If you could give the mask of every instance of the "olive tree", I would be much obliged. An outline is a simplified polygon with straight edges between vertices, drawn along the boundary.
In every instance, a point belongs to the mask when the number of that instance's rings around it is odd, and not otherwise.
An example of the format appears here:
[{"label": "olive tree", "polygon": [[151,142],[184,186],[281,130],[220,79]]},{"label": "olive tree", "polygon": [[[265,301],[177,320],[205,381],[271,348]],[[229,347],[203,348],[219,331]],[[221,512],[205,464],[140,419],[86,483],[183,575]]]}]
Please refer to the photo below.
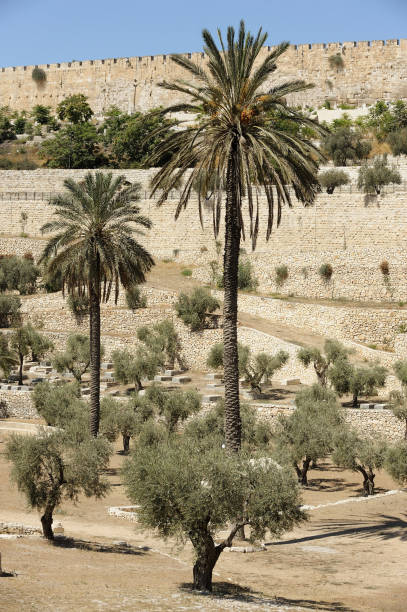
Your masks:
[{"label": "olive tree", "polygon": [[77,419],[79,413],[86,410],[86,406],[80,399],[80,387],[77,382],[60,384],[43,381],[36,385],[32,394],[33,403],[37,412],[45,421],[47,425],[52,426],[64,427],[71,421]]},{"label": "olive tree", "polygon": [[371,396],[377,393],[377,389],[385,387],[387,372],[385,367],[376,362],[371,362],[364,365],[356,366],[345,359],[339,358],[332,366],[328,372],[329,379],[334,389],[340,396],[349,393],[353,395],[353,407],[358,407],[358,398],[361,396]]},{"label": "olive tree", "polygon": [[6,334],[0,333],[0,368],[5,376],[8,377],[10,373],[12,367],[18,363],[16,355],[9,347],[8,339]]},{"label": "olive tree", "polygon": [[100,431],[110,442],[114,442],[118,435],[122,435],[123,451],[126,455],[130,448],[130,439],[139,433],[142,421],[140,419],[134,408],[132,400],[124,401],[119,401],[109,397],[102,398],[101,407],[101,420]]},{"label": "olive tree", "polygon": [[396,418],[403,422],[405,426],[404,438],[407,443],[407,361],[398,361],[394,364],[393,368],[396,375],[401,384],[401,390],[393,391],[391,392],[390,397],[392,404],[391,409]]},{"label": "olive tree", "polygon": [[15,352],[17,356],[19,364],[19,385],[23,385],[23,369],[24,359],[31,354],[33,359],[35,360],[44,356],[47,352],[53,348],[53,343],[43,335],[38,332],[28,322],[28,324],[18,327],[12,332],[10,340],[10,346]]},{"label": "olive tree", "polygon": [[151,325],[137,328],[137,339],[144,343],[147,351],[155,354],[161,362],[162,369],[166,367],[173,369],[177,361],[182,369],[184,364],[181,354],[181,345],[178,334],[171,320],[167,319]]},{"label": "olive tree", "polygon": [[[66,371],[70,372],[79,383],[80,383],[84,374],[88,371],[90,364],[90,342],[88,336],[81,334],[73,334],[68,337],[66,349],[64,352],[58,352],[53,355],[52,362],[53,367],[57,372],[62,374]],[[104,349],[101,345],[101,357],[104,353]]]},{"label": "olive tree", "polygon": [[350,181],[349,176],[345,171],[335,169],[331,169],[319,174],[318,179],[320,183],[321,187],[325,188],[328,194],[332,194],[337,187],[348,184]]},{"label": "olive tree", "polygon": [[407,445],[405,441],[402,441],[388,448],[385,460],[385,467],[392,478],[401,484],[407,484]]},{"label": "olive tree", "polygon": [[346,359],[350,351],[337,340],[327,339],[324,344],[324,352],[315,347],[305,347],[300,349],[297,354],[297,357],[302,364],[306,367],[312,364],[318,379],[318,383],[325,387],[327,386],[327,379],[330,366],[339,359]]},{"label": "olive tree", "polygon": [[12,464],[11,477],[19,489],[25,496],[29,506],[42,512],[41,521],[44,537],[50,540],[54,538],[52,526],[54,510],[65,500],[78,501],[80,494],[100,498],[107,493],[109,486],[107,481],[101,476],[101,472],[107,468],[111,451],[108,442],[102,438],[92,438],[81,424],[80,431],[70,432],[63,430],[50,432],[43,431],[34,436],[11,434],[6,449],[6,457]]},{"label": "olive tree", "polygon": [[359,189],[363,189],[366,194],[380,194],[383,187],[389,184],[401,184],[401,176],[395,166],[389,167],[386,154],[381,157],[377,156],[375,157],[372,165],[364,164],[359,171],[358,182],[357,184]]},{"label": "olive tree", "polygon": [[147,416],[150,410],[152,416],[163,421],[168,432],[171,433],[175,431],[179,422],[185,421],[187,418],[196,413],[201,409],[201,396],[194,390],[177,390],[169,392],[162,389],[155,385],[151,385],[146,391],[144,397],[138,397],[134,398],[135,406],[136,411]]},{"label": "olive tree", "polygon": [[150,380],[157,374],[162,364],[162,360],[159,353],[146,350],[140,347],[133,354],[127,350],[117,350],[112,353],[112,359],[114,367],[114,375],[116,380],[123,384],[134,383],[137,392],[143,389],[142,379],[146,378]]},{"label": "olive tree", "polygon": [[174,305],[177,315],[183,322],[186,325],[190,327],[191,331],[200,331],[204,329],[208,326],[208,316],[219,308],[220,304],[218,300],[212,296],[208,289],[197,287],[190,294],[180,293],[177,301]]},{"label": "olive tree", "polygon": [[[239,373],[250,386],[252,392],[261,394],[261,381],[268,382],[274,372],[283,367],[287,362],[289,358],[289,354],[285,351],[280,350],[274,355],[270,355],[266,353],[262,352],[252,356],[251,352],[249,347],[238,343]],[[212,346],[207,359],[207,366],[214,369],[220,369],[223,365],[223,343],[217,343]]]},{"label": "olive tree", "polygon": [[334,443],[334,450],[332,456],[334,463],[339,466],[362,474],[363,478],[363,487],[365,496],[374,495],[374,482],[375,474],[373,470],[379,469],[383,466],[386,456],[387,448],[387,444],[381,437],[369,438],[361,438],[356,431],[344,426],[341,431],[336,435]]},{"label": "olive tree", "polygon": [[[145,445],[138,444],[124,468],[124,480],[127,493],[132,502],[139,504],[138,519],[143,526],[155,529],[161,537],[176,536],[183,542],[189,538],[195,550],[195,562],[193,568],[193,585],[196,590],[212,591],[212,573],[219,556],[225,548],[231,546],[238,531],[246,525],[250,526],[252,539],[263,538],[267,529],[272,536],[278,536],[302,520],[304,515],[300,508],[299,492],[290,469],[279,465],[265,456],[252,459],[243,451],[239,453],[229,453],[220,447],[210,448],[200,446],[186,436],[168,436],[168,438],[155,444]],[[227,529],[227,536],[215,543],[216,534]]]},{"label": "olive tree", "polygon": [[326,456],[332,451],[334,436],[343,425],[343,418],[334,393],[319,385],[315,384],[310,388],[299,392],[296,396],[296,410],[289,416],[280,415],[277,426],[275,436],[277,456],[285,457],[294,466],[300,485],[308,485],[308,473],[311,463]]}]

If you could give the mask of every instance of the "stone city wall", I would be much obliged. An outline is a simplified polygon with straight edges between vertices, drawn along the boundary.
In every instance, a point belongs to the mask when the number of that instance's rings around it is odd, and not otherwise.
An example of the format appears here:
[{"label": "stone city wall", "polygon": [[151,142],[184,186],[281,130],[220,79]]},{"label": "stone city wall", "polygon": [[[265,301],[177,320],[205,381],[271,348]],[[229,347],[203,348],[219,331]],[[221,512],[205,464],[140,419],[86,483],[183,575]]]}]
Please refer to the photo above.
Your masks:
[{"label": "stone city wall", "polygon": [[[398,301],[406,301],[405,281],[407,274],[405,254],[407,246],[407,217],[405,213],[406,185],[393,190],[392,186],[380,196],[368,197],[356,190],[353,182],[351,186],[332,195],[319,194],[313,207],[304,208],[295,201],[292,209],[284,209],[280,227],[275,229],[269,241],[265,241],[266,208],[264,198],[260,197],[260,232],[256,250],[252,255],[249,236],[242,245],[253,261],[260,290],[310,297]],[[81,179],[86,171],[52,170],[31,171],[0,171],[0,252],[22,254],[30,250],[37,259],[44,245],[44,237],[41,233],[41,226],[51,218],[52,210],[48,203],[49,195],[63,189],[63,178],[70,177]],[[204,209],[204,230],[200,225],[197,209],[197,201],[193,198],[176,222],[174,218],[177,194],[173,193],[168,201],[158,208],[155,200],[149,198],[149,181],[155,169],[123,171],[130,181],[139,181],[142,186],[141,210],[153,221],[153,228],[141,239],[156,258],[170,258],[197,267],[195,272],[202,280],[210,280],[209,262],[217,258],[212,229],[212,212],[209,206]],[[281,287],[275,281],[275,269],[281,265],[288,266],[288,278]],[[319,268],[324,263],[329,263],[333,269],[332,279],[326,282],[320,277]],[[20,238],[23,228],[20,217],[23,212],[28,215],[24,230],[30,237]],[[380,269],[380,262],[389,261],[390,275],[384,276]],[[405,182],[407,179],[407,165],[404,160],[398,164]],[[358,168],[347,168],[353,179]],[[248,234],[247,206],[245,202],[244,214]],[[223,237],[223,224],[219,236]]]},{"label": "stone city wall", "polygon": [[[161,81],[185,78],[186,72],[164,55],[64,62],[39,65],[46,75],[46,82],[37,85],[31,77],[34,66],[0,67],[0,106],[6,105],[15,110],[29,110],[36,104],[45,104],[54,108],[65,96],[82,92],[89,97],[89,101],[97,116],[101,116],[110,106],[115,105],[127,112],[144,111],[160,105],[166,106],[183,100],[176,93],[167,91],[157,86]],[[278,69],[273,75],[268,85],[299,79],[314,83],[315,87],[309,91],[290,95],[290,104],[319,106],[327,99],[334,102],[371,103],[379,99],[393,100],[407,97],[407,39],[371,41],[291,45],[278,61]],[[203,68],[207,62],[206,53],[183,54]],[[343,68],[331,68],[329,60],[330,56],[340,54],[343,60]],[[258,60],[262,61],[273,47],[263,47]]]}]

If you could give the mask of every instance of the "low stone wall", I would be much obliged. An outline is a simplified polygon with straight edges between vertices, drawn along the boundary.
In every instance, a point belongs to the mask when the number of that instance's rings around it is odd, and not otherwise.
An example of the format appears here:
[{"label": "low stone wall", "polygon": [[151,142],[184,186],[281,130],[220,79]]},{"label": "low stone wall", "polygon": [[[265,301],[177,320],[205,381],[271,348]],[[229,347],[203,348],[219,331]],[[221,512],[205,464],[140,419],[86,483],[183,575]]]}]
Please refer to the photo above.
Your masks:
[{"label": "low stone wall", "polygon": [[38,415],[32,401],[31,392],[27,391],[10,391],[0,390],[0,403],[6,406],[7,412],[10,417],[21,418],[37,418]]}]

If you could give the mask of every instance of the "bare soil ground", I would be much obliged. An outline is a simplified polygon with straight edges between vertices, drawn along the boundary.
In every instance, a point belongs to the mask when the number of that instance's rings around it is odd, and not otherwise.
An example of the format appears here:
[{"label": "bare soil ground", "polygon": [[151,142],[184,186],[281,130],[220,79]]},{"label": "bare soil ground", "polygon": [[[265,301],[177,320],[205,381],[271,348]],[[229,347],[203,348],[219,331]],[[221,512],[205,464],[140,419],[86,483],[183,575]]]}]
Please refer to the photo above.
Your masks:
[{"label": "bare soil ground", "polygon": [[[286,535],[279,541],[267,542],[267,551],[247,554],[230,552],[223,553],[215,569],[214,596],[196,595],[189,590],[193,555],[190,545],[181,548],[173,541],[165,542],[131,522],[107,515],[108,506],[129,505],[120,477],[120,467],[124,458],[117,452],[112,458],[108,477],[112,486],[109,496],[101,500],[83,498],[77,506],[67,502],[55,516],[55,521],[61,521],[68,539],[51,544],[38,537],[0,540],[3,570],[11,574],[0,579],[0,609],[9,611],[134,610],[140,611],[199,610],[206,612],[225,610],[302,610],[402,612],[406,609],[407,593],[407,492],[310,510],[310,520]],[[304,503],[313,505],[328,504],[347,498],[360,499],[361,483],[357,474],[340,470],[326,462],[310,472],[310,484],[303,494]],[[38,513],[28,511],[23,498],[9,482],[9,466],[2,455],[8,432],[0,431],[0,521],[10,521],[39,526]],[[385,473],[379,473],[376,479],[379,494],[397,487]],[[126,540],[130,545],[129,550],[113,546],[114,540]]]}]

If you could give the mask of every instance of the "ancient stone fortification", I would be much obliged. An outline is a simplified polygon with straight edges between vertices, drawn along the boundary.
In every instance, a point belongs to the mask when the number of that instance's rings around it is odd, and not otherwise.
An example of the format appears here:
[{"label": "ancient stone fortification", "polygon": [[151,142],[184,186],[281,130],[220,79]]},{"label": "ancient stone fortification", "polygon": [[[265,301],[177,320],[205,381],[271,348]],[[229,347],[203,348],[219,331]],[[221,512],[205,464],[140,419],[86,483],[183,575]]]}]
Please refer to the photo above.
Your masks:
[{"label": "ancient stone fortification", "polygon": [[[178,101],[177,96],[158,87],[161,81],[185,77],[185,72],[174,64],[168,55],[63,62],[38,66],[46,72],[46,82],[39,86],[32,79],[33,66],[6,67],[0,68],[0,106],[7,105],[14,109],[23,110],[40,103],[55,107],[65,96],[75,93],[86,93],[96,114],[100,115],[113,104],[125,111],[146,110]],[[407,97],[407,39],[317,44],[291,45],[278,62],[278,70],[273,77],[273,83],[291,79],[302,79],[315,84],[315,88],[302,94],[294,94],[290,101],[294,104],[320,105],[326,100],[368,104],[380,99],[392,100]],[[205,65],[207,58],[204,53],[183,54],[200,65]],[[343,68],[339,69],[330,67],[329,58],[339,53],[343,59]],[[270,51],[271,47],[264,47],[260,55],[260,60]]]}]

